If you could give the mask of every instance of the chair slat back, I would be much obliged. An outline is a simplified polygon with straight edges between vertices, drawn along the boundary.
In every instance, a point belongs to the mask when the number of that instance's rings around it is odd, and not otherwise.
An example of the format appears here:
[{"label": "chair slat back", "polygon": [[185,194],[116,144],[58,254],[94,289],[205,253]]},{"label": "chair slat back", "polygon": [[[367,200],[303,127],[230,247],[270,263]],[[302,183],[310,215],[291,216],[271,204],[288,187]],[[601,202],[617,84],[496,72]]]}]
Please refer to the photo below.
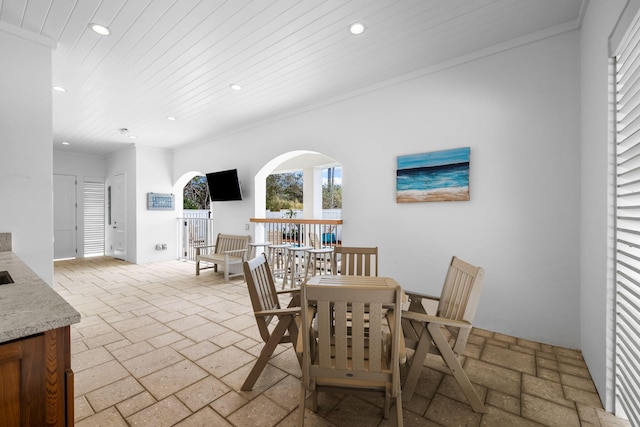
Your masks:
[{"label": "chair slat back", "polygon": [[[232,235],[218,234],[217,238],[215,251],[219,254],[223,253],[226,251],[248,249],[248,244],[250,240],[250,236],[242,236]],[[237,256],[243,256],[240,254],[234,254]]]},{"label": "chair slat back", "polygon": [[[254,312],[258,312],[268,310],[279,309],[280,305],[272,274],[265,254],[263,253],[245,263],[244,268],[245,276],[252,305]],[[255,316],[261,336],[266,343],[270,335],[268,327],[273,317]]]},{"label": "chair slat back", "polygon": [[279,245],[283,244],[283,234],[281,230],[268,230],[267,233],[267,241],[272,243],[274,245]]},{"label": "chair slat back", "polygon": [[374,276],[378,275],[378,247],[354,247],[336,246],[334,249],[334,255],[332,263],[333,271],[341,275]]},{"label": "chair slat back", "polygon": [[308,325],[310,311],[304,307],[316,307],[317,332],[307,330],[303,335],[303,353],[305,357],[302,369],[308,368],[308,378],[321,377],[325,383],[330,378],[336,379],[336,385],[346,386],[344,382],[381,381],[391,383],[393,374],[399,376],[398,352],[399,348],[400,316],[397,316],[397,325],[390,325],[392,340],[387,343],[383,325],[387,323],[383,314],[385,309],[394,309],[398,314],[401,306],[401,289],[376,286],[361,286],[309,285],[303,284],[302,289],[302,325]]},{"label": "chair slat back", "polygon": [[439,303],[437,316],[445,318],[473,322],[478,304],[484,277],[484,269],[481,267],[476,267],[454,256],[452,260],[446,276]]}]

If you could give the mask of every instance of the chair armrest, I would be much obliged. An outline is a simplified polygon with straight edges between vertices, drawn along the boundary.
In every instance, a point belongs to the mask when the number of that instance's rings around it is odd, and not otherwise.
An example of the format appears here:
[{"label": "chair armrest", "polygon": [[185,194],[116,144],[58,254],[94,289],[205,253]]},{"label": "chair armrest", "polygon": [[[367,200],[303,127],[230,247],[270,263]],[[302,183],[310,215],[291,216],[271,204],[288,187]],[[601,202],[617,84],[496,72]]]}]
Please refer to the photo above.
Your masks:
[{"label": "chair armrest", "polygon": [[199,255],[200,255],[201,249],[208,248],[214,248],[217,246],[215,245],[205,245],[201,246],[197,246],[195,247],[196,251],[196,256]]},{"label": "chair armrest", "polygon": [[248,249],[237,249],[235,250],[229,250],[221,252],[224,254],[230,254],[237,253],[248,252]]},{"label": "chair armrest", "polygon": [[265,310],[254,312],[254,316],[270,316],[277,315],[275,316],[288,315],[300,315],[300,307],[289,307],[287,308],[275,309],[269,310]]},{"label": "chair armrest", "polygon": [[300,307],[301,305],[301,297],[300,288],[293,288],[295,289],[276,290],[276,296],[283,294],[290,294],[291,298],[289,302],[288,307]]},{"label": "chair armrest", "polygon": [[[399,364],[405,364],[407,360],[406,350],[406,346],[404,338],[404,334],[402,332],[402,328],[400,328],[399,347]],[[396,314],[394,310],[387,310],[386,316],[390,331],[391,330],[394,323]]]},{"label": "chair armrest", "polygon": [[413,292],[406,292],[405,290],[405,295],[408,299],[408,303],[405,302],[403,305],[403,309],[406,310],[419,313],[427,313],[427,308],[423,303],[423,301],[435,302],[439,302],[440,298]]},{"label": "chair armrest", "polygon": [[301,289],[299,288],[295,288],[293,289],[288,289],[280,290],[276,290],[276,294],[280,295],[281,294],[288,294],[286,293],[293,294],[299,294]]},{"label": "chair armrest", "polygon": [[402,311],[402,318],[412,320],[428,323],[433,323],[445,326],[458,327],[456,328],[468,329],[472,327],[471,323],[467,321],[450,319],[430,315],[422,313],[418,313],[410,311]]},{"label": "chair armrest", "polygon": [[438,301],[440,300],[440,297],[433,296],[419,293],[411,291],[406,291],[405,289],[405,293],[409,298],[424,299]]},{"label": "chair armrest", "polygon": [[303,334],[312,334],[311,330],[313,319],[315,316],[316,308],[308,305],[307,310],[307,314],[308,324],[306,325],[301,324],[298,336],[296,345],[295,350],[297,354],[302,355],[303,353]]}]

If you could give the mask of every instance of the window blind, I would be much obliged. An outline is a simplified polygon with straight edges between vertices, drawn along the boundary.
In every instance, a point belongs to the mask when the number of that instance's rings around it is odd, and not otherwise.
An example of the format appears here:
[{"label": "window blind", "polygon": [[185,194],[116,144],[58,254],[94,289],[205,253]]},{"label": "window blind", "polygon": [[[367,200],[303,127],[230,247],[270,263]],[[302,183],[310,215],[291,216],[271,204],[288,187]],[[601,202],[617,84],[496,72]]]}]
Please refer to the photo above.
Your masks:
[{"label": "window blind", "polygon": [[105,191],[103,182],[94,182],[85,180],[83,192],[84,194],[84,256],[100,256],[104,255],[105,227],[105,220],[104,216],[105,210]]},{"label": "window blind", "polygon": [[636,17],[621,41],[616,59],[616,111],[616,273],[616,331],[615,382],[616,404],[624,410],[625,414],[634,426],[640,426],[640,20]]}]

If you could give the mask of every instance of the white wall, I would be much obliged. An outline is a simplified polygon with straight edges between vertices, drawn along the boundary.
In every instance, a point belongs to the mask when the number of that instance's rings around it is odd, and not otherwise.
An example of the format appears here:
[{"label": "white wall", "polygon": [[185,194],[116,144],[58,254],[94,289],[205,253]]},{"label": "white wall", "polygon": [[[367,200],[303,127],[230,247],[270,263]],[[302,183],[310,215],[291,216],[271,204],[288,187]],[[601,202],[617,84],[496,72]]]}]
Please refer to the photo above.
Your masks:
[{"label": "white wall", "polygon": [[591,0],[584,19],[581,32],[581,159],[582,167],[581,182],[581,286],[580,299],[582,351],[601,398],[607,409],[612,411],[614,394],[612,388],[613,380],[611,342],[606,336],[613,337],[612,311],[611,306],[613,281],[610,276],[612,271],[610,264],[613,253],[610,237],[610,210],[613,205],[611,197],[612,191],[609,178],[612,146],[610,136],[611,129],[608,96],[611,87],[608,77],[608,39],[626,2],[622,0]]},{"label": "white wall", "polygon": [[49,285],[53,285],[53,218],[52,131],[51,47],[4,31],[0,31],[0,232],[11,232],[14,252]]},{"label": "white wall", "polygon": [[53,151],[53,173],[58,174],[73,175],[81,177],[104,178],[106,171],[106,162],[104,157],[69,152],[57,151]]},{"label": "white wall", "polygon": [[[213,208],[217,227],[240,234],[253,211],[253,176],[268,160],[291,150],[310,150],[324,153],[343,165],[343,244],[380,246],[380,274],[392,276],[408,289],[439,295],[447,264],[453,254],[486,268],[486,281],[477,316],[477,326],[538,341],[575,348],[580,347],[579,304],[579,195],[580,162],[579,151],[579,33],[573,31],[397,84],[197,146],[176,151],[173,177],[191,170],[212,171],[237,167],[242,177],[245,201],[218,204]],[[471,202],[395,204],[395,176],[396,156],[466,146],[471,146]]]},{"label": "white wall", "polygon": [[[136,155],[137,173],[135,208],[138,212],[136,229],[137,239],[137,262],[141,263],[153,261],[176,259],[177,255],[177,210],[147,210],[147,193],[174,193],[171,173],[173,156],[171,152],[167,150],[138,146]],[[154,246],[167,243],[167,250],[157,251]]]},{"label": "white wall", "polygon": [[76,246],[78,250],[77,257],[83,257],[84,251],[84,183],[86,179],[99,180],[104,182],[106,165],[104,157],[57,151],[53,151],[53,174],[68,175],[75,176],[77,180],[76,191],[76,196],[77,206],[76,210],[77,230],[77,239]]}]

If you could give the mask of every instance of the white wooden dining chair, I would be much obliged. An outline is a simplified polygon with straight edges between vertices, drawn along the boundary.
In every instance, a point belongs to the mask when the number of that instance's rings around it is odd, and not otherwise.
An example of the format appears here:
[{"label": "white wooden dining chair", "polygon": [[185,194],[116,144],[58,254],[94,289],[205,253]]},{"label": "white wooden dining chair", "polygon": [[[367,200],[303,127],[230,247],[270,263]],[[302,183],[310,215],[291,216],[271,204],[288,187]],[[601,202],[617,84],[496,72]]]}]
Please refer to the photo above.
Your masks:
[{"label": "white wooden dining chair", "polygon": [[[484,269],[470,264],[454,256],[450,263],[440,298],[436,298],[405,291],[409,298],[409,308],[402,312],[402,324],[406,346],[415,352],[408,362],[408,367],[403,386],[403,397],[405,401],[411,399],[423,365],[428,353],[440,354],[455,378],[474,411],[484,413],[486,409],[457,358],[464,351],[472,326],[484,278]],[[430,300],[438,301],[437,311],[432,315],[426,312],[423,302]],[[451,344],[445,335],[445,328],[453,339]]]},{"label": "white wooden dining chair", "polygon": [[384,315],[384,310],[399,313],[401,308],[401,287],[329,285],[317,285],[303,284],[301,288],[302,310],[301,314],[302,320],[297,349],[302,358],[302,373],[298,425],[303,427],[307,392],[311,392],[312,410],[317,411],[318,402],[317,393],[323,391],[342,393],[376,393],[385,397],[384,418],[388,418],[392,399],[395,399],[397,426],[403,426],[399,358],[401,328],[399,316],[391,316],[395,320],[390,323]]}]

